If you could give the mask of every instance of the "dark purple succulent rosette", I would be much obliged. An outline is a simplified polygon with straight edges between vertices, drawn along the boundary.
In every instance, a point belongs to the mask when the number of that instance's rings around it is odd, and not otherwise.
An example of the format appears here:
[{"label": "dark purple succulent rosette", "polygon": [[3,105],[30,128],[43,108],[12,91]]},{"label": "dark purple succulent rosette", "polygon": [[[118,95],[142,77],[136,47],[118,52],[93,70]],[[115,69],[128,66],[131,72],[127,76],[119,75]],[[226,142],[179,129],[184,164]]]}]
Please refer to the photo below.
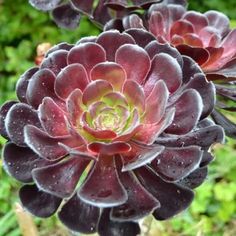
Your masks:
[{"label": "dark purple succulent rosette", "polygon": [[148,18],[147,13],[152,4],[156,6],[160,5],[159,4],[163,5],[167,5],[172,4],[179,5],[183,7],[186,7],[187,5],[187,1],[185,0],[163,0],[158,2],[150,1],[153,3],[148,5],[147,9],[144,8],[145,10],[142,14],[133,12],[126,12],[126,14],[121,14],[116,16],[118,17],[114,18],[113,18],[106,22],[105,26],[104,27],[105,30],[116,29],[122,32],[126,29],[135,28],[148,28],[147,20]]},{"label": "dark purple succulent rosette", "polygon": [[141,9],[145,9],[154,3],[160,2],[161,0],[107,0],[97,0],[99,1],[91,0],[64,0],[66,1],[58,0],[29,0],[29,3],[34,7],[39,10],[46,11],[50,11],[55,22],[58,26],[64,28],[73,29],[77,27],[80,21],[81,14],[85,14],[93,21],[102,26],[108,22],[108,21],[117,16],[123,16],[134,10]]},{"label": "dark purple succulent rosette", "polygon": [[26,184],[20,189],[20,198],[24,207],[33,214],[40,217],[49,217],[58,211],[59,218],[70,230],[85,233],[98,232],[101,236],[136,235],[140,232],[138,220],[152,213],[157,220],[165,220],[184,210],[190,205],[194,195],[192,190],[203,182],[207,174],[207,165],[213,158],[209,152],[210,145],[222,141],[224,136],[222,128],[208,119],[215,102],[215,89],[213,83],[207,81],[201,69],[191,58],[182,55],[174,48],[167,44],[161,44],[156,41],[153,35],[143,30],[133,29],[120,34],[117,30],[104,32],[97,37],[82,38],[76,45],[60,44],[50,50],[38,68],[32,68],[23,74],[17,84],[16,91],[19,101],[8,101],[0,109],[0,132],[8,140],[3,151],[3,161],[5,169],[12,177]]},{"label": "dark purple succulent rosette", "polygon": [[[165,4],[165,2],[160,4],[153,4],[148,11],[146,18],[134,14],[127,16],[122,19],[114,21],[110,21],[105,27],[105,29],[117,28],[121,31],[131,28],[145,28],[154,35],[160,43],[168,43],[177,48],[181,54],[189,56],[199,64],[206,75],[208,80],[214,82],[215,84],[218,97],[215,109],[212,114],[212,118],[225,129],[227,135],[236,139],[236,125],[222,114],[219,110],[221,109],[233,112],[236,112],[236,89],[235,85],[236,81],[236,46],[236,29],[231,30],[229,26],[230,23],[228,17],[220,12],[211,10],[204,13],[203,14],[195,11],[188,11],[185,7],[180,4]],[[234,105],[230,106],[229,101]]]}]

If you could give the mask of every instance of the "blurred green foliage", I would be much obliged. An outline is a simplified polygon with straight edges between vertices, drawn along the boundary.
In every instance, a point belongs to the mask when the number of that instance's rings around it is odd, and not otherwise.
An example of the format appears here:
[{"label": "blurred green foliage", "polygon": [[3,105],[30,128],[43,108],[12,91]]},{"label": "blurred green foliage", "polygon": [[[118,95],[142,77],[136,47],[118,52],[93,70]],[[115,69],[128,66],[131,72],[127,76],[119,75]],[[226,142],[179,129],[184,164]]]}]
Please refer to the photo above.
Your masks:
[{"label": "blurred green foliage", "polygon": [[189,0],[189,6],[188,4],[189,9],[198,10],[196,11],[204,12],[208,10],[217,10],[222,12],[227,15],[230,19],[235,19],[236,17],[235,11],[236,9],[236,1],[234,0],[229,0],[225,1],[221,0]]},{"label": "blurred green foliage", "polygon": [[[23,72],[34,65],[37,45],[44,42],[49,42],[55,44],[64,41],[71,43],[76,42],[81,36],[96,35],[100,31],[90,23],[86,18],[82,19],[80,27],[74,31],[59,29],[56,26],[51,20],[48,14],[35,10],[29,5],[27,0],[17,0],[13,1],[5,0],[0,0],[0,104],[9,99],[16,99],[14,90],[16,81]],[[196,236],[236,236],[236,146],[235,141],[226,139],[227,145],[219,145],[215,147],[215,151],[216,159],[210,166],[208,178],[204,184],[196,190],[196,197],[190,209],[171,220],[164,222],[152,222],[152,227],[148,236]],[[18,201],[17,192],[19,188],[20,184],[8,176],[2,168],[0,170],[0,236],[19,236],[21,235],[13,209],[14,203]],[[201,0],[189,0],[190,8],[204,12],[209,9],[216,9],[222,11],[232,18],[236,18],[235,12],[236,6],[235,0],[221,1],[223,0],[213,0],[209,1]],[[69,235],[55,217],[46,220],[34,219],[39,229],[40,236],[64,236]],[[0,137],[0,150],[5,140]],[[236,21],[232,21],[232,26],[236,27]]]},{"label": "blurred green foliage", "polygon": [[87,20],[83,19],[79,28],[73,31],[57,28],[56,26],[47,13],[41,12],[36,10],[29,5],[27,0],[13,0],[15,1],[0,0],[0,75],[0,85],[1,91],[0,102],[5,100],[8,98],[14,98],[13,90],[14,92],[15,82],[23,72],[34,65],[34,59],[36,55],[36,48],[38,44],[45,42],[49,42],[53,45],[65,41],[71,43],[76,42],[80,37],[98,34],[99,30]]}]

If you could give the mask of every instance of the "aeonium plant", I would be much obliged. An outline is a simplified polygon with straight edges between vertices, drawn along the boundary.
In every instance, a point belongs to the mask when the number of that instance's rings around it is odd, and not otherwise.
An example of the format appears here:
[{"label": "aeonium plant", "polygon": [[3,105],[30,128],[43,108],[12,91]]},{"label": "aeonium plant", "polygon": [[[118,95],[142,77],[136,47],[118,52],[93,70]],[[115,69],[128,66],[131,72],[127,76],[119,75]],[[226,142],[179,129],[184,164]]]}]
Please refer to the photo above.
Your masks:
[{"label": "aeonium plant", "polygon": [[235,85],[236,79],[236,46],[236,29],[230,30],[230,22],[227,16],[220,12],[211,10],[204,13],[193,11],[188,11],[184,5],[178,4],[173,4],[169,1],[165,1],[160,4],[153,4],[148,10],[145,16],[142,17],[135,14],[132,14],[121,19],[112,20],[106,25],[105,29],[116,28],[122,31],[129,28],[144,28],[153,34],[160,43],[168,43],[177,48],[180,53],[188,56],[195,60],[200,66],[206,75],[207,79],[214,82],[218,98],[215,109],[212,114],[212,118],[225,129],[227,135],[236,139],[236,125],[222,114],[223,110],[227,110],[232,112],[236,112],[235,100],[236,102],[236,89]]},{"label": "aeonium plant", "polygon": [[57,212],[60,220],[72,231],[86,233],[98,232],[102,236],[134,236],[140,233],[139,220],[150,214],[158,220],[165,220],[186,209],[193,200],[194,194],[192,190],[203,182],[207,174],[207,165],[213,158],[210,152],[211,145],[224,139],[223,129],[207,119],[215,104],[215,89],[213,83],[207,81],[200,67],[189,57],[183,56],[174,48],[169,45],[159,44],[151,33],[143,30],[133,29],[122,33],[111,31],[103,32],[97,37],[82,38],[77,44],[71,45],[64,43],[57,45],[50,49],[39,66],[30,69],[23,74],[17,83],[16,90],[19,101],[8,101],[0,109],[0,132],[8,141],[3,148],[3,161],[5,170],[13,177],[25,184],[20,190],[19,194],[22,205],[30,212],[39,217],[49,217]]},{"label": "aeonium plant", "polygon": [[160,2],[162,0],[99,0],[64,0],[66,1],[58,0],[29,0],[29,3],[35,8],[42,11],[48,11],[52,13],[52,16],[56,24],[60,27],[64,28],[73,29],[77,27],[80,21],[81,15],[86,15],[91,20],[102,27],[106,23],[113,18],[120,17],[125,15],[134,10],[146,9],[154,3]]}]

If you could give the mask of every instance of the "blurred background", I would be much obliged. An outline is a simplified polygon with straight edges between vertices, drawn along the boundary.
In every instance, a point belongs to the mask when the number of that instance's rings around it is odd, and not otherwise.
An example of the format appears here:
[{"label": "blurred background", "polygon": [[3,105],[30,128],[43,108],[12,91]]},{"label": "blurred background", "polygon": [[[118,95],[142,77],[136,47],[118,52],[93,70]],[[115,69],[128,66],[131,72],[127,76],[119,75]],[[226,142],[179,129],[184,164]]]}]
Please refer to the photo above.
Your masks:
[{"label": "blurred background", "polygon": [[[227,145],[218,145],[214,147],[216,159],[210,164],[208,178],[202,186],[196,189],[196,196],[194,202],[188,210],[168,221],[162,222],[156,222],[149,216],[142,224],[144,235],[149,236],[236,236],[236,142],[230,139],[226,139]],[[0,105],[7,100],[16,98],[14,90],[16,82],[21,74],[29,68],[33,66],[36,56],[36,49],[38,44],[48,42],[52,45],[63,41],[74,43],[82,36],[95,35],[100,31],[92,25],[86,18],[82,19],[80,27],[73,31],[58,29],[47,14],[36,10],[29,5],[27,0],[0,0]],[[71,234],[57,221],[56,216],[42,220],[38,218],[22,215],[18,204],[17,206],[18,198],[17,194],[20,184],[8,176],[2,168],[2,164],[0,160],[0,236],[19,236],[23,235],[19,226],[23,219],[28,221],[28,227],[37,228],[35,235],[44,236],[67,236]],[[236,4],[235,0],[213,0],[209,1],[201,0],[189,0],[189,8],[202,12],[211,9],[219,10],[229,16],[231,20],[231,26],[236,28]],[[0,153],[5,140],[0,137]],[[236,122],[236,117],[232,117]]]}]

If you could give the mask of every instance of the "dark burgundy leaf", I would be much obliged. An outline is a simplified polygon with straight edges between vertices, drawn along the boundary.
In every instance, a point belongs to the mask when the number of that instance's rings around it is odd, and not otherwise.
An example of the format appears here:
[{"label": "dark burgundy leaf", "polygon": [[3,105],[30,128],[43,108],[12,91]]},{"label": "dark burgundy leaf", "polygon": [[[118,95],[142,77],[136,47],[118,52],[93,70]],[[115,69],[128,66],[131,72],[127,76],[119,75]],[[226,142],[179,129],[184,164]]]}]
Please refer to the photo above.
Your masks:
[{"label": "dark burgundy leaf", "polygon": [[118,30],[119,32],[123,32],[124,30],[123,24],[121,19],[113,19],[109,21],[105,24],[105,25],[103,30],[106,31],[114,29]]},{"label": "dark burgundy leaf", "polygon": [[127,0],[106,0],[105,2],[106,6],[107,6],[113,9],[118,11],[122,10],[126,7],[127,3]]},{"label": "dark burgundy leaf", "polygon": [[150,146],[144,145],[137,143],[133,142],[131,143],[132,149],[129,153],[125,154],[125,152],[122,156],[122,160],[123,164],[122,171],[130,171],[134,169],[138,168],[145,165],[149,163],[155,158],[163,152],[164,148],[164,146],[156,145]]},{"label": "dark burgundy leaf", "polygon": [[61,43],[60,43],[54,46],[47,51],[49,52],[47,52],[45,57],[46,57],[50,56],[48,55],[56,51],[60,50],[64,50],[69,51],[74,45],[66,43],[67,42],[63,42]]},{"label": "dark burgundy leaf", "polygon": [[197,91],[193,89],[189,89],[185,91],[181,94],[181,95],[173,105],[174,106],[176,110],[173,122],[172,123],[166,130],[167,133],[176,134],[185,134],[189,132],[194,129],[197,124],[202,113],[203,107],[203,105],[201,97]]},{"label": "dark burgundy leaf", "polygon": [[[150,70],[145,83],[144,88],[146,94],[149,94],[157,81],[159,80],[163,80],[166,84],[168,88],[170,93],[172,93],[176,91],[181,85],[182,81],[182,69],[178,63],[176,59],[169,55],[168,54],[160,53],[155,56],[152,60],[152,62]],[[168,71],[168,73],[165,72]]]},{"label": "dark burgundy leaf", "polygon": [[[136,14],[132,14],[127,16],[126,16],[122,19],[123,25],[124,28],[127,29],[136,29],[134,28],[141,29],[145,29],[143,25],[142,19]],[[141,37],[137,37],[139,33],[140,34],[145,34],[145,31],[141,32],[142,31],[131,31],[131,33],[130,33],[134,38],[136,40],[137,44],[143,47],[146,46],[147,42],[150,40],[154,40],[152,35],[151,34],[147,34],[145,35],[143,41]],[[118,29],[119,31],[119,28]]]},{"label": "dark burgundy leaf", "polygon": [[41,67],[41,69],[48,69],[56,75],[65,67],[67,66],[67,59],[68,51],[66,50],[61,50],[63,49],[59,50],[58,50],[49,54],[48,55],[42,62]]},{"label": "dark burgundy leaf", "polygon": [[94,10],[93,14],[93,18],[95,22],[100,24],[101,27],[107,23],[105,22],[107,22],[112,18],[109,12],[109,10],[105,5],[105,1],[107,0],[99,0],[97,5],[95,9]]},{"label": "dark burgundy leaf", "polygon": [[92,14],[92,11],[94,0],[71,0],[72,3],[75,8],[77,8],[82,11],[89,14]]},{"label": "dark burgundy leaf", "polygon": [[61,143],[70,147],[71,148],[76,148],[82,145],[83,141],[81,137],[77,136],[70,136],[70,135],[58,138],[49,136],[48,134],[32,125],[29,125],[25,127],[24,132],[25,141],[30,148],[37,154],[45,159],[50,160],[58,160],[62,157],[69,153],[58,143]]},{"label": "dark burgundy leaf", "polygon": [[28,70],[22,75],[21,76],[18,81],[16,85],[16,92],[18,99],[22,102],[27,103],[26,94],[27,89],[29,81],[31,78],[39,69],[38,67],[34,67]]},{"label": "dark burgundy leaf", "polygon": [[86,43],[82,43],[77,46],[73,47],[70,51],[68,55],[68,64],[78,63],[82,65],[86,69],[88,77],[90,74],[90,72],[95,65],[102,62],[106,61],[106,54],[103,48],[97,44],[96,44],[92,42],[88,42]]},{"label": "dark burgundy leaf", "polygon": [[191,57],[195,61],[200,65],[204,64],[208,59],[209,58],[209,54],[207,50],[203,48],[199,48],[193,47],[186,45],[179,45],[176,47],[181,54],[184,55]]},{"label": "dark burgundy leaf", "polygon": [[[234,59],[229,60],[223,67],[216,71],[215,71],[211,73],[215,73],[215,74],[220,76],[220,75],[225,77],[228,78],[234,78],[235,80],[236,74],[236,58],[232,58]],[[227,58],[227,56],[225,60],[229,59]],[[236,55],[236,52],[235,53]]]},{"label": "dark burgundy leaf", "polygon": [[139,224],[131,221],[126,222],[122,222],[114,221],[110,219],[110,209],[104,209],[99,221],[98,230],[99,235],[106,236],[138,236],[136,235],[140,234],[140,229]]},{"label": "dark burgundy leaf", "polygon": [[62,222],[64,224],[71,230],[85,234],[95,233],[96,231],[97,222],[98,222],[100,214],[100,209],[94,206],[88,204],[82,201],[78,198],[77,194],[75,194],[72,198],[67,201],[58,214],[59,218]]},{"label": "dark burgundy leaf", "polygon": [[186,86],[185,89],[192,88],[197,90],[201,96],[203,103],[203,110],[201,115],[201,119],[202,119],[208,116],[212,111],[214,107],[215,103],[215,87],[213,83],[207,81],[205,76],[204,75],[199,73],[200,74],[195,74],[193,78],[192,77]]},{"label": "dark burgundy leaf", "polygon": [[143,48],[151,42],[151,41],[156,40],[154,36],[150,33],[147,31],[143,29],[129,29],[125,31],[127,33],[133,37],[135,41],[139,46]]},{"label": "dark burgundy leaf", "polygon": [[183,68],[183,73],[182,71],[183,75],[183,81],[184,83],[188,83],[194,75],[201,73],[202,73],[202,71],[200,67],[193,59],[189,57],[184,56],[182,57],[183,59],[183,63],[184,61]]},{"label": "dark burgundy leaf", "polygon": [[208,173],[208,171],[207,167],[202,167],[197,169],[189,175],[183,179],[178,182],[180,184],[184,186],[192,189],[196,188],[201,185],[206,178]]},{"label": "dark burgundy leaf", "polygon": [[42,126],[47,133],[47,134],[52,136],[55,137],[60,136],[64,136],[68,135],[67,124],[66,125],[67,120],[66,115],[60,107],[49,97],[45,97],[40,105],[38,109],[38,116],[40,120]]},{"label": "dark burgundy leaf", "polygon": [[2,105],[0,108],[0,133],[4,138],[9,139],[6,129],[5,124],[5,120],[8,112],[13,105],[17,104],[17,102],[15,101],[8,101],[3,104]]},{"label": "dark burgundy leaf", "polygon": [[213,121],[210,119],[206,118],[200,121],[199,122],[197,125],[198,128],[202,128],[211,126],[215,125],[214,121]]},{"label": "dark burgundy leaf", "polygon": [[68,159],[58,163],[45,167],[34,169],[32,173],[35,182],[39,188],[46,192],[59,197],[64,198],[70,197],[74,191],[79,180],[82,174],[89,162],[88,160],[82,157],[75,156],[77,157],[69,157]]},{"label": "dark burgundy leaf", "polygon": [[152,172],[152,171],[145,167],[135,170],[136,175],[142,184],[160,203],[161,207],[155,210],[153,214],[157,220],[164,220],[174,216],[175,215],[184,210],[190,205],[194,197],[194,193],[190,190],[181,186],[181,185],[166,182]]},{"label": "dark burgundy leaf", "polygon": [[198,167],[202,157],[202,152],[199,147],[195,146],[188,146],[190,147],[176,148],[167,148],[159,155],[158,155],[156,159],[152,161],[151,165],[154,170],[165,180],[170,181],[175,181],[181,179],[186,176],[193,171]]},{"label": "dark burgundy leaf", "polygon": [[236,87],[232,87],[221,85],[216,84],[215,87],[216,85],[216,89],[217,93],[224,97],[225,97],[233,101],[236,101]]},{"label": "dark burgundy leaf", "polygon": [[168,137],[160,137],[156,139],[156,143],[162,145],[169,147],[182,147],[186,146],[195,145],[208,148],[214,143],[219,143],[223,142],[224,138],[224,132],[222,127],[221,126],[213,125],[215,126],[210,126],[206,128],[202,128],[191,132],[187,134],[183,135]]},{"label": "dark burgundy leaf", "polygon": [[177,49],[173,47],[169,44],[168,43],[162,44],[155,40],[146,45],[145,49],[148,53],[151,59],[153,59],[155,55],[160,53],[164,53],[168,54],[174,58],[176,58],[182,69],[183,65],[183,59],[181,54],[179,53]]},{"label": "dark burgundy leaf", "polygon": [[[122,66],[125,71],[126,71],[128,81],[129,80],[133,80],[140,84],[142,84],[145,80],[150,68],[151,64],[150,59],[146,51],[138,46],[136,45],[132,45],[128,44],[120,47],[119,48],[116,52],[115,61]],[[137,67],[135,70],[133,69],[134,65],[134,63],[135,63]],[[136,59],[139,58],[139,60]]]},{"label": "dark burgundy leaf", "polygon": [[214,120],[216,123],[217,124],[223,127],[226,133],[226,135],[232,138],[236,138],[236,124],[229,120],[228,118],[218,111],[214,109],[211,115]]},{"label": "dark burgundy leaf", "polygon": [[79,12],[72,8],[70,4],[65,4],[57,7],[52,11],[52,15],[55,22],[59,27],[69,29],[75,29],[79,24],[81,16]]},{"label": "dark burgundy leaf", "polygon": [[122,34],[117,31],[106,31],[99,35],[97,39],[97,43],[99,44],[105,49],[106,53],[106,57],[108,61],[114,61],[116,52],[119,47],[125,44],[135,44],[135,42],[133,38],[129,35],[126,33],[124,33]]},{"label": "dark burgundy leaf", "polygon": [[214,156],[209,152],[205,151],[203,153],[202,159],[200,165],[200,167],[203,167],[207,165],[214,160]]},{"label": "dark burgundy leaf", "polygon": [[89,173],[87,178],[80,188],[78,192],[79,197],[84,201],[89,204],[100,207],[109,207],[119,205],[123,203],[127,200],[127,194],[124,188],[120,182],[117,172],[116,167],[114,160],[114,157],[110,156],[100,155],[98,162],[94,166],[90,173]]},{"label": "dark burgundy leaf", "polygon": [[136,221],[146,216],[151,213],[155,209],[159,207],[160,205],[157,199],[156,199],[149,193],[145,189],[138,181],[134,174],[131,172],[124,172],[126,173],[119,172],[119,175],[120,179],[126,190],[128,195],[128,200],[123,204],[119,206],[112,208],[111,213],[111,217],[115,222],[115,220],[120,221],[125,221],[129,220]]},{"label": "dark burgundy leaf", "polygon": [[36,108],[38,108],[44,97],[50,97],[54,99],[54,100],[58,100],[57,96],[55,95],[54,88],[55,76],[51,70],[47,69],[42,69],[38,71],[32,76],[32,77],[29,82],[26,93],[26,97],[29,104]]},{"label": "dark burgundy leaf", "polygon": [[45,160],[41,158],[30,149],[26,147],[20,147],[11,142],[9,142],[4,146],[3,151],[3,165],[5,169],[8,173],[9,174],[19,181],[26,183],[33,182],[31,171],[36,168],[45,166],[50,164],[51,162]]},{"label": "dark burgundy leaf", "polygon": [[60,4],[61,0],[29,0],[29,3],[34,7],[40,10],[47,11],[54,9],[56,6]]},{"label": "dark burgundy leaf", "polygon": [[19,196],[22,204],[24,208],[25,208],[31,213],[36,216],[43,218],[46,218],[52,216],[57,210],[61,203],[62,199],[59,198],[44,192],[40,190],[34,185],[25,185],[20,189]]},{"label": "dark burgundy leaf", "polygon": [[24,128],[26,125],[33,124],[37,127],[41,127],[37,112],[37,111],[28,105],[23,103],[19,103],[12,106],[7,114],[5,121],[5,125],[7,133],[11,141],[20,146],[25,146],[24,133]]},{"label": "dark burgundy leaf", "polygon": [[[80,64],[75,63],[68,66],[61,71],[58,75],[55,82],[55,90],[58,96],[59,96],[64,99],[66,99],[71,93],[73,91],[78,88],[82,91],[84,90],[88,83],[88,76],[86,71],[84,67]],[[67,86],[64,85],[66,84]]]}]

